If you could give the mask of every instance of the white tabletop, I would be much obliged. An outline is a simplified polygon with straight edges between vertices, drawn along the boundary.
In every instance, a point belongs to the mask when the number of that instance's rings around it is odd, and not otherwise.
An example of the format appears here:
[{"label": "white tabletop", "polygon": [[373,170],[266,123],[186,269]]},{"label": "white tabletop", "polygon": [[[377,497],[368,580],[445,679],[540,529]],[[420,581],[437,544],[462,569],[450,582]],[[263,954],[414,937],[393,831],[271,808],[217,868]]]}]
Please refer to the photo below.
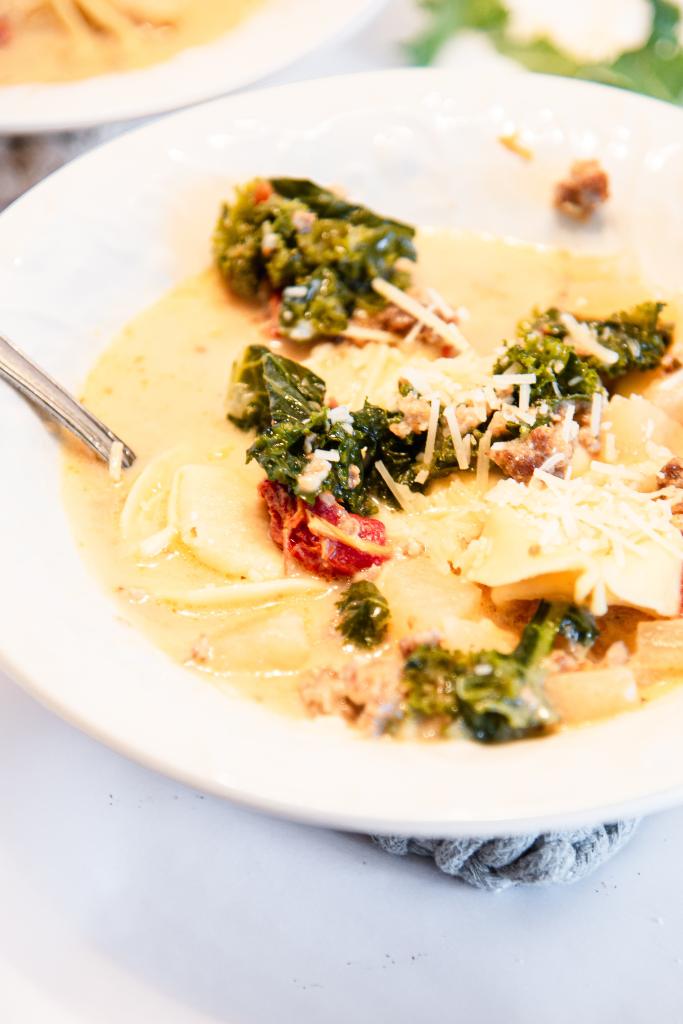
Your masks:
[{"label": "white tabletop", "polygon": [[[5,1024],[205,1024],[435,1024],[453,1020],[477,1024],[612,1024],[683,1024],[683,904],[680,887],[683,852],[683,811],[668,812],[644,822],[632,843],[606,867],[576,887],[509,891],[495,896],[474,891],[443,877],[427,862],[391,858],[362,838],[320,831],[258,816],[182,787],[126,761],[57,719],[0,676],[0,895],[0,1021]],[[409,0],[400,0],[360,39],[308,60],[273,82],[402,63],[395,41],[403,34]]]}]

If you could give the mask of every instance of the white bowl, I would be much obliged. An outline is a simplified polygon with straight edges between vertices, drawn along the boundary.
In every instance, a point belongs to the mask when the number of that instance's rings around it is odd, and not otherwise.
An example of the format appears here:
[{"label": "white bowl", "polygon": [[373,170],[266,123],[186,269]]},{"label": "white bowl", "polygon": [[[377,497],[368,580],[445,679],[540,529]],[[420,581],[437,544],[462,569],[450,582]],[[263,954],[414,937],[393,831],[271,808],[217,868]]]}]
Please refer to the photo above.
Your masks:
[{"label": "white bowl", "polygon": [[341,39],[358,28],[384,4],[387,0],[346,0],[342,3],[327,3],[322,13],[321,0],[267,0],[260,9],[215,41],[187,49],[168,60],[142,69],[91,77],[71,82],[0,86],[0,134],[62,131],[150,116],[189,105],[241,88],[284,68],[316,49]]},{"label": "white bowl", "polygon": [[[638,255],[645,277],[672,287],[683,272],[683,131],[683,114],[675,108],[595,85],[524,75],[479,84],[444,72],[412,70],[329,79],[220,100],[143,128],[76,161],[39,186],[0,217],[0,293],[3,297],[2,328],[53,374],[74,388],[118,326],[208,261],[208,241],[216,209],[228,181],[259,174],[290,174],[343,183],[353,196],[419,225],[443,224],[600,251],[627,250]],[[425,744],[361,739],[337,720],[293,721],[234,694],[223,695],[206,680],[176,665],[117,617],[117,608],[82,564],[61,503],[59,446],[34,414],[7,388],[0,393],[3,499],[0,505],[0,535],[3,539],[0,608],[2,662],[28,690],[69,720],[129,756],[203,789],[293,818],[344,828],[429,835],[493,834],[611,819],[663,807],[683,797],[683,688],[636,712],[547,738],[492,748],[465,741]],[[572,157],[596,153],[610,170],[613,194],[600,229],[562,227],[550,207],[549,187]],[[506,152],[496,138],[514,124],[536,155],[530,164]]]}]

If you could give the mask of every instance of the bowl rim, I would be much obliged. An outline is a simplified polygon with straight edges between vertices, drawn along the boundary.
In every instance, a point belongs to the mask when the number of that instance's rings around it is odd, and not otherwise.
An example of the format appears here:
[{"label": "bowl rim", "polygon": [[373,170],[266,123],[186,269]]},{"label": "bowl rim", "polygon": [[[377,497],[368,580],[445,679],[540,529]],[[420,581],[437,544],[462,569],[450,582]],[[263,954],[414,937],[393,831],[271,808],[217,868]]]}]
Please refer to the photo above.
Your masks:
[{"label": "bowl rim", "polygon": [[[325,19],[311,17],[319,0],[266,0],[266,9],[249,13],[245,19],[213,40],[183,49],[165,60],[141,68],[95,75],[64,82],[0,85],[0,137],[23,134],[50,134],[85,130],[116,123],[140,120],[179,111],[229,94],[277,74],[310,55],[334,44],[341,44],[379,13],[389,0],[348,0],[328,11]],[[282,23],[292,18],[286,7],[302,2],[304,9],[295,15],[300,31],[283,36]],[[258,25],[263,19],[266,23],[260,38],[274,37],[271,50],[257,45]],[[220,57],[223,66],[207,74],[207,60],[218,65]],[[243,62],[236,73],[233,67],[236,59]],[[178,90],[175,85],[180,77],[184,87]]]},{"label": "bowl rim", "polygon": [[[203,769],[176,764],[155,752],[111,733],[62,699],[40,680],[30,676],[0,642],[0,665],[39,701],[90,735],[137,762],[192,786],[272,814],[312,824],[331,826],[351,830],[431,836],[437,831],[444,836],[505,834],[543,829],[570,828],[623,817],[631,817],[672,806],[683,799],[683,762],[678,766],[678,777],[650,793],[561,810],[487,818],[444,820],[414,815],[408,820],[395,815],[383,816],[352,808],[328,810],[315,802],[293,799],[282,800],[261,791],[233,785]],[[7,225],[31,217],[32,208],[58,195],[99,163],[117,152],[134,151],[140,143],[153,144],[183,131],[184,125],[218,112],[223,119],[276,97],[287,99],[304,96],[312,90],[333,95],[339,90],[362,93],[366,86],[382,84],[388,91],[403,82],[406,86],[419,83],[457,95],[460,86],[470,81],[470,75],[431,69],[392,69],[300,82],[220,99],[138,128],[82,156],[35,186],[0,215],[0,240]],[[642,111],[642,115],[673,121],[682,117],[683,113],[657,100],[621,92],[613,87],[515,72],[515,88],[525,94],[541,92],[550,106],[555,94],[582,94],[586,97],[618,96],[620,106]],[[92,589],[100,588],[96,579],[91,576]],[[547,744],[553,740],[533,741]]]}]

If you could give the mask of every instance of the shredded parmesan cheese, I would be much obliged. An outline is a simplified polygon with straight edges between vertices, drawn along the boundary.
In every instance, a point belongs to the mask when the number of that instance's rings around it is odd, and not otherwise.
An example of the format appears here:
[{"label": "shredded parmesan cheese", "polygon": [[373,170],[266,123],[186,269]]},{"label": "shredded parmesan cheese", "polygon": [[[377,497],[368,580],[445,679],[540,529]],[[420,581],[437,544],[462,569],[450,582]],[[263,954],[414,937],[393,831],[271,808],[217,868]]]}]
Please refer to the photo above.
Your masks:
[{"label": "shredded parmesan cheese", "polygon": [[614,463],[617,459],[617,453],[616,436],[611,432],[605,433],[604,442],[604,456],[608,463]]},{"label": "shredded parmesan cheese", "polygon": [[340,405],[328,410],[327,417],[330,424],[347,424],[353,427],[353,418],[347,405]]},{"label": "shredded parmesan cheese", "polygon": [[340,455],[338,450],[313,449],[313,457],[332,463],[340,461]]},{"label": "shredded parmesan cheese", "polygon": [[511,480],[500,481],[487,495],[485,500],[490,504],[521,510],[540,526],[542,547],[560,547],[580,540],[581,549],[590,554],[613,555],[618,544],[634,552],[645,537],[679,559],[683,559],[683,538],[671,521],[671,504],[676,498],[667,499],[653,493],[638,492],[612,467],[593,462],[590,467],[595,471],[570,481],[552,475],[542,468],[537,469],[530,486]]},{"label": "shredded parmesan cheese", "polygon": [[566,457],[564,453],[560,452],[555,452],[546,459],[535,471],[535,473],[549,473],[560,464],[565,461]]},{"label": "shredded parmesan cheese", "polygon": [[537,378],[536,374],[532,373],[523,374],[521,373],[507,372],[502,374],[495,374],[491,376],[491,381],[494,388],[503,389],[507,389],[516,385],[530,385],[535,383]]},{"label": "shredded parmesan cheese", "polygon": [[469,433],[464,440],[459,428],[453,405],[447,405],[444,410],[444,416],[451,435],[458,465],[461,470],[465,470],[469,469],[471,456],[471,436]]},{"label": "shredded parmesan cheese", "polygon": [[520,413],[524,413],[528,412],[530,404],[530,394],[531,386],[527,383],[522,383],[519,387],[519,402],[518,402]]},{"label": "shredded parmesan cheese", "polygon": [[470,348],[469,343],[457,326],[451,323],[447,323],[417,300],[382,278],[373,278],[372,286],[378,293],[428,327],[454,347],[461,352]]},{"label": "shredded parmesan cheese", "polygon": [[379,329],[362,327],[350,323],[344,330],[339,332],[341,336],[348,338],[353,341],[360,342],[375,342],[385,344],[395,344],[400,340],[399,336],[391,332]]},{"label": "shredded parmesan cheese", "polygon": [[490,462],[488,454],[490,450],[493,427],[489,426],[485,433],[480,440],[477,454],[476,473],[476,483],[479,490],[482,491],[487,487],[489,474]]},{"label": "shredded parmesan cheese", "polygon": [[431,302],[433,309],[441,316],[447,318],[456,318],[455,312],[438,291],[432,287],[428,287],[426,290]]},{"label": "shredded parmesan cheese", "polygon": [[573,436],[577,431],[577,425],[574,421],[575,409],[575,405],[572,403],[568,403],[566,407],[565,414],[562,423],[562,438],[567,442],[571,441]]},{"label": "shredded parmesan cheese", "polygon": [[603,405],[603,397],[601,393],[595,392],[592,399],[590,419],[590,430],[593,436],[597,438],[600,433]]},{"label": "shredded parmesan cheese", "polygon": [[588,324],[578,321],[570,313],[560,313],[560,319],[567,332],[567,340],[579,355],[585,355],[592,356],[605,365],[609,366],[617,362],[619,357],[617,353],[603,345],[598,341],[595,333]]},{"label": "shredded parmesan cheese", "polygon": [[407,512],[410,508],[410,503],[406,493],[409,493],[408,489],[402,485],[398,484],[393,478],[382,461],[378,460],[375,464],[375,467],[385,483],[387,487],[403,510]]},{"label": "shredded parmesan cheese", "polygon": [[331,462],[325,457],[312,453],[306,466],[302,473],[297,477],[298,489],[304,493],[315,493],[329,474],[331,470]]},{"label": "shredded parmesan cheese", "polygon": [[315,535],[337,541],[360,552],[370,555],[376,555],[387,559],[391,550],[388,545],[382,545],[364,539],[354,534],[346,532],[339,527],[317,516],[309,515],[307,523],[309,530]]},{"label": "shredded parmesan cheese", "polygon": [[439,419],[440,403],[439,398],[432,398],[430,401],[430,413],[425,446],[424,459],[425,466],[428,474],[433,459],[437,432]]},{"label": "shredded parmesan cheese", "polygon": [[108,466],[110,478],[117,483],[122,479],[122,464],[124,448],[123,443],[117,440],[113,442],[110,449]]}]

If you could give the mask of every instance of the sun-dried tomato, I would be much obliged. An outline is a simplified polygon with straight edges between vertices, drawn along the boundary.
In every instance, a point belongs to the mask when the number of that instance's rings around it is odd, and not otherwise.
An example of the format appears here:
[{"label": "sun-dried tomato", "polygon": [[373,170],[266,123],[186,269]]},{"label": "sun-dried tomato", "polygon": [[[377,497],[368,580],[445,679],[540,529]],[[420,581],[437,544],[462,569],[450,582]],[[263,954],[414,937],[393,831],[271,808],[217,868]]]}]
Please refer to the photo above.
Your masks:
[{"label": "sun-dried tomato", "polygon": [[[390,556],[384,524],[378,520],[349,513],[330,495],[318,498],[312,508],[300,499],[293,496],[283,485],[266,480],[259,486],[259,492],[266,504],[270,519],[271,538],[284,552],[312,573],[329,578],[352,576],[362,570],[386,561]],[[386,554],[364,552],[339,540],[317,535],[308,527],[312,517],[321,519],[361,540],[386,549]]]},{"label": "sun-dried tomato", "polygon": [[267,201],[274,192],[272,185],[266,180],[260,180],[254,185],[253,195],[253,199],[256,204]]}]

